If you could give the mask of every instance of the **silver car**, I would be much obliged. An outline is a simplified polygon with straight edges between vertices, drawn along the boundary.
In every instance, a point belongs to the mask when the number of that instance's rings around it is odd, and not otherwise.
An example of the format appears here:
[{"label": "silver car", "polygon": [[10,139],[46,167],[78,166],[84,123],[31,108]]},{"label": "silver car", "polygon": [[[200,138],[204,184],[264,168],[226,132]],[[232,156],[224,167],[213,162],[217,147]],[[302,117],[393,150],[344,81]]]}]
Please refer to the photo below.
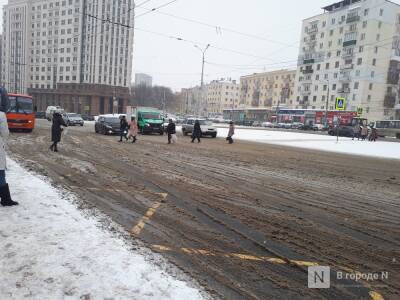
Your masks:
[{"label": "silver car", "polygon": [[189,119],[185,119],[182,125],[182,131],[183,135],[186,135],[194,133],[193,132],[195,121],[197,120],[199,121],[202,133],[202,136],[211,136],[212,138],[216,138],[217,136],[217,129],[213,126],[211,121],[205,119],[187,118]]}]

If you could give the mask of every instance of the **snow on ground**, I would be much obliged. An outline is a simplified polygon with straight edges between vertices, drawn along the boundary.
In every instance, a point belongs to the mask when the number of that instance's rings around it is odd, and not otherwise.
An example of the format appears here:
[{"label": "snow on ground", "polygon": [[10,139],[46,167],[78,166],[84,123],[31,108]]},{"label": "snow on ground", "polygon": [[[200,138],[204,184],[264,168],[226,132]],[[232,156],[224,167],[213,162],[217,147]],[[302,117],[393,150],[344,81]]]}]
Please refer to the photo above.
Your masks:
[{"label": "snow on ground", "polygon": [[157,256],[140,247],[132,250],[133,246],[128,246],[126,242],[108,230],[101,229],[101,223],[92,216],[86,216],[71,203],[72,196],[61,192],[42,179],[27,172],[14,161],[9,160],[7,176],[13,198],[21,203],[19,207],[6,208],[0,207],[0,255],[1,259],[0,270],[0,299],[113,299],[203,299],[201,293],[187,282],[177,279],[181,274]]},{"label": "snow on ground", "polygon": [[[339,137],[339,143],[336,142],[336,138],[328,135],[311,134],[296,132],[292,132],[250,129],[236,129],[234,139],[288,146],[318,150],[342,153],[376,157],[396,159],[400,159],[400,143],[379,141],[375,142],[352,140],[351,138]],[[223,137],[227,136],[228,128],[218,128],[218,136]]]}]

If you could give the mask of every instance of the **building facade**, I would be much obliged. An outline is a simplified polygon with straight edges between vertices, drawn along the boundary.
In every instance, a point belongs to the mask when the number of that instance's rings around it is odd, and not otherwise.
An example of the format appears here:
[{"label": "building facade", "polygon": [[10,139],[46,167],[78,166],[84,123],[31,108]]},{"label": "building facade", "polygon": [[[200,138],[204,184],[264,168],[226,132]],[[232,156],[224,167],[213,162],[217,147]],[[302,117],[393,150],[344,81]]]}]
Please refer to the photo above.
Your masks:
[{"label": "building facade", "polygon": [[182,113],[189,115],[198,116],[206,116],[207,109],[206,96],[207,94],[206,87],[201,88],[200,86],[190,88],[182,89],[181,93]]},{"label": "building facade", "polygon": [[281,106],[285,107],[288,106],[293,105],[296,70],[279,70],[263,73],[256,73],[251,75],[240,77],[240,107],[267,108],[269,109]]},{"label": "building facade", "polygon": [[392,2],[384,0],[345,0],[325,7],[322,14],[303,20],[295,90],[296,98],[291,108],[334,110],[336,97],[346,98],[348,112],[363,109],[363,116],[372,121],[383,119],[400,119],[400,110],[399,97],[400,51],[400,6]]},{"label": "building facade", "polygon": [[[119,102],[128,101],[129,88],[131,80],[133,47],[134,0],[115,1],[107,0],[15,0],[4,6],[3,15],[3,43],[2,84],[10,91],[22,93],[28,93],[33,96],[36,106],[41,107],[56,103],[58,97],[62,96],[66,86],[74,87],[78,94],[69,98],[74,107],[81,102],[78,98],[104,96],[103,91],[108,89],[114,108],[119,106]],[[100,107],[89,100],[90,105],[83,106],[86,111],[76,111],[82,113],[94,114],[100,113],[91,107]],[[93,86],[89,94],[87,86]]]},{"label": "building facade", "polygon": [[227,79],[221,79],[212,81],[205,86],[206,98],[206,108],[207,116],[219,116],[223,114],[223,109],[232,109],[237,108],[239,104],[240,94],[240,86],[235,80]]},{"label": "building facade", "polygon": [[152,80],[153,80],[151,76],[143,73],[136,73],[135,76],[135,86],[144,85],[148,87],[152,87]]}]

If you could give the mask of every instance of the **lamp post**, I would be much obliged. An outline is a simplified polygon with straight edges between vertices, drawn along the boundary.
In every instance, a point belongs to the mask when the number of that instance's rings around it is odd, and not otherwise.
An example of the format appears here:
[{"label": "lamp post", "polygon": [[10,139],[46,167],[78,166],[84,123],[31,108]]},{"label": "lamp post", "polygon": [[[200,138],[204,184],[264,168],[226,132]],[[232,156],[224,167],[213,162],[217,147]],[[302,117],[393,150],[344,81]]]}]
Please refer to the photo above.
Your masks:
[{"label": "lamp post", "polygon": [[[206,44],[208,45],[203,49],[197,45],[193,46],[198,49],[202,52],[202,67],[201,78],[200,93],[200,97],[203,98],[204,96],[203,92],[204,80],[204,74],[205,58],[205,54],[208,49],[210,46],[210,44]],[[200,100],[203,102],[203,99]]]}]

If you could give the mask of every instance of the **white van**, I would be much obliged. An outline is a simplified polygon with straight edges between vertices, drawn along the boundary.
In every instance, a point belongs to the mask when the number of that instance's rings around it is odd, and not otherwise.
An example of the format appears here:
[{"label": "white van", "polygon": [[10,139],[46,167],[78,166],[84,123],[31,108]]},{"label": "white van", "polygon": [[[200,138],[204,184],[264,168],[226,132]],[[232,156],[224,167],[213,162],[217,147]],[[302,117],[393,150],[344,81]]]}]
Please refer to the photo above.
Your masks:
[{"label": "white van", "polygon": [[46,118],[48,121],[52,121],[53,114],[56,112],[60,112],[58,113],[63,114],[65,113],[64,109],[59,106],[48,106],[46,110]]}]

